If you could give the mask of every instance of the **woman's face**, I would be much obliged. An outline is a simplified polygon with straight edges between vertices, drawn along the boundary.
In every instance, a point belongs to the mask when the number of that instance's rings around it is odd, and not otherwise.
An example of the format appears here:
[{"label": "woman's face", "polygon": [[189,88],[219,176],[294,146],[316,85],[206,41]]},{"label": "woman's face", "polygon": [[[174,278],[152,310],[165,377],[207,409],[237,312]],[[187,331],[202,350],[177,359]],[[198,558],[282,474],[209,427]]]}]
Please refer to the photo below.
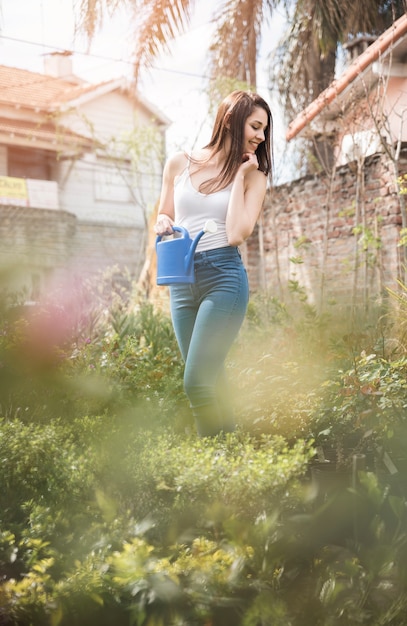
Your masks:
[{"label": "woman's face", "polygon": [[251,114],[246,120],[244,130],[244,152],[255,153],[259,144],[265,141],[265,134],[268,124],[268,116],[266,111],[260,107],[256,107]]}]

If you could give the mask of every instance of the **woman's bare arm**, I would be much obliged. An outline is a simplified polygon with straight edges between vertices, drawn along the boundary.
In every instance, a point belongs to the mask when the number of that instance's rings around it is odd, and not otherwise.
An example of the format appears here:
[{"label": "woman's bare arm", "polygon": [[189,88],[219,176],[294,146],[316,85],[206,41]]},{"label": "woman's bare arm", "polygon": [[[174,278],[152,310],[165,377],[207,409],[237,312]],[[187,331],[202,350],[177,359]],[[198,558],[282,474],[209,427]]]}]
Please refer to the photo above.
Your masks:
[{"label": "woman's bare arm", "polygon": [[234,180],[226,218],[226,229],[229,245],[238,246],[250,236],[253,231],[260,214],[263,204],[265,196],[267,184],[267,178],[264,173],[258,170],[258,164],[256,154],[250,154],[248,160],[241,164]]},{"label": "woman's bare arm", "polygon": [[186,168],[187,160],[185,153],[179,152],[169,158],[164,168],[162,184],[158,212],[157,221],[154,229],[157,235],[162,236],[166,234],[171,234],[173,231],[172,227],[174,222],[174,186],[175,180],[182,172]]}]

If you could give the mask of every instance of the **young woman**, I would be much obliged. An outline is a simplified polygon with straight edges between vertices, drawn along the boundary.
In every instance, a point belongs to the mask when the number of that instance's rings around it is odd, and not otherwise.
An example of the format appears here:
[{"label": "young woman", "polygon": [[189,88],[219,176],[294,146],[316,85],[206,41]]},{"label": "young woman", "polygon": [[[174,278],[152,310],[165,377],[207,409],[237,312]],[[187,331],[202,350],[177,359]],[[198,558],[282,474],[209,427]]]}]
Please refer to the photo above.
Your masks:
[{"label": "young woman", "polygon": [[184,388],[190,403],[199,436],[211,436],[235,430],[235,422],[229,398],[225,373],[225,359],[244,319],[249,297],[248,279],[238,247],[252,233],[261,211],[266,191],[267,179],[271,172],[271,160],[272,115],[268,105],[258,94],[242,91],[233,91],[221,104],[218,110],[210,141],[206,146],[190,155],[178,152],[168,160],[164,169],[161,197],[155,231],[160,236],[172,234],[174,224],[187,228],[192,240],[201,231],[206,220],[211,219],[217,223],[217,233],[205,234],[199,241],[194,258],[195,283],[170,285],[171,314],[175,333],[185,365]]}]

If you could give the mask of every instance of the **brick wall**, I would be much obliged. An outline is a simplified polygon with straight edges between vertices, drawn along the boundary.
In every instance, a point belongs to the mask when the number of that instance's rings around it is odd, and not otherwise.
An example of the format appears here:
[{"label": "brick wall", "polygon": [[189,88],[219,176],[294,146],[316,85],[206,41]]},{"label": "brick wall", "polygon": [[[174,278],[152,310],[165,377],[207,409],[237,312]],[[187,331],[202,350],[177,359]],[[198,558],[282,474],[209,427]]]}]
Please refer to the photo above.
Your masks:
[{"label": "brick wall", "polygon": [[[298,281],[305,288],[311,300],[318,304],[323,300],[340,297],[350,301],[352,292],[359,299],[372,298],[381,293],[386,286],[394,287],[399,274],[401,249],[397,247],[401,222],[401,215],[392,164],[381,155],[375,155],[367,159],[359,175],[355,162],[341,167],[332,181],[324,174],[309,176],[272,189],[267,197],[262,222],[247,243],[247,262],[251,287],[254,291],[263,285],[281,298],[290,280]],[[368,250],[363,251],[362,233],[356,236],[353,229],[362,224],[363,232],[367,234]],[[401,173],[407,172],[407,153],[403,152],[399,165]]]}]

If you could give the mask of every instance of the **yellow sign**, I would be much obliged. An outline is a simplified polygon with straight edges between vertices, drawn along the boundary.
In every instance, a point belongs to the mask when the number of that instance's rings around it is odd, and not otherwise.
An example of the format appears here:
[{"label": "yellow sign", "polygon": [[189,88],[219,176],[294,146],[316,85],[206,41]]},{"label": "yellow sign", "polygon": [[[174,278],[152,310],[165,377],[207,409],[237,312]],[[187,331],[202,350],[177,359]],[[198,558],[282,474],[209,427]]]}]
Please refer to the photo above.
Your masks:
[{"label": "yellow sign", "polygon": [[26,202],[23,203],[26,204],[28,199],[26,180],[22,178],[8,177],[4,176],[0,176],[0,201],[3,205],[5,200],[11,203],[15,200],[19,200],[18,204],[20,205],[22,200]]}]

